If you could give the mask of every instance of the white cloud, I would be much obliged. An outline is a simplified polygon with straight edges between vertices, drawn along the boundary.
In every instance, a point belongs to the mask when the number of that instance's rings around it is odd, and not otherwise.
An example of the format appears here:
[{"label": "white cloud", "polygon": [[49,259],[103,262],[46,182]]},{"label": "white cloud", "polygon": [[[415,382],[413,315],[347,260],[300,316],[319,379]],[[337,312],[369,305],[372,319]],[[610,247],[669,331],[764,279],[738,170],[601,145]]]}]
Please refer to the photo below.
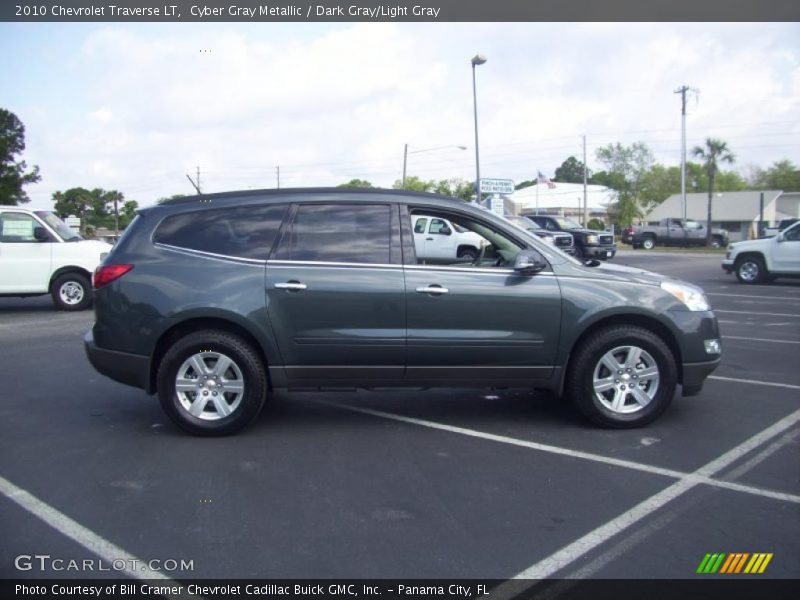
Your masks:
[{"label": "white cloud", "polygon": [[[567,155],[580,153],[580,134],[588,131],[591,165],[593,147],[615,141],[649,143],[660,160],[673,163],[679,158],[679,98],[671,92],[683,82],[701,88],[699,103],[690,102],[689,144],[711,134],[728,140],[743,165],[787,157],[798,163],[800,123],[800,27],[777,24],[406,24],[372,23],[309,28],[301,26],[99,26],[62,52],[61,63],[39,57],[44,78],[48,69],[63,68],[80,91],[68,97],[44,97],[30,89],[26,98],[27,162],[40,164],[44,181],[28,189],[38,206],[47,206],[51,192],[73,186],[116,188],[146,204],[163,195],[192,191],[184,176],[199,164],[206,191],[274,186],[276,165],[280,164],[282,185],[334,185],[356,176],[387,186],[401,174],[403,144],[412,150],[449,145],[440,151],[409,154],[409,173],[431,178],[474,177],[472,84],[469,58],[478,51],[490,58],[477,72],[483,174],[527,180],[539,169],[550,174]],[[456,144],[469,145],[467,152],[450,147]]]}]

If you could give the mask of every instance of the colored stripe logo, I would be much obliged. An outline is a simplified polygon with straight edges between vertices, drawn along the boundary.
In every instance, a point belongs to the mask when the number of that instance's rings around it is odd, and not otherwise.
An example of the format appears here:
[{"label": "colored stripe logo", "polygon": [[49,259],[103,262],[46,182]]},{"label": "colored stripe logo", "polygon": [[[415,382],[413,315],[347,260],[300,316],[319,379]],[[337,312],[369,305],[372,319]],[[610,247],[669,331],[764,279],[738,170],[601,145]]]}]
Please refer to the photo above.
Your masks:
[{"label": "colored stripe logo", "polygon": [[707,553],[698,567],[695,573],[702,574],[713,574],[717,573],[724,574],[762,574],[773,557],[773,553]]}]

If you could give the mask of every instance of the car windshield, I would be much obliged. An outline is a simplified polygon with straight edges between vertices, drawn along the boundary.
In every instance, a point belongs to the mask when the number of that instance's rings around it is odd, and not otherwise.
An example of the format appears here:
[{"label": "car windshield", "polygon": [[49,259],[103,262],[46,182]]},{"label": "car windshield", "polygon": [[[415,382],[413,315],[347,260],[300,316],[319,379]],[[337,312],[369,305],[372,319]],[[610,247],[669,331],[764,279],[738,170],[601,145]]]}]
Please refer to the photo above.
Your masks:
[{"label": "car windshield", "polygon": [[562,229],[579,229],[583,227],[580,224],[573,220],[565,217],[552,217],[558,224]]},{"label": "car windshield", "polygon": [[35,214],[44,221],[65,241],[78,241],[84,238],[76,233],[58,217],[53,213],[49,211],[35,211]]}]

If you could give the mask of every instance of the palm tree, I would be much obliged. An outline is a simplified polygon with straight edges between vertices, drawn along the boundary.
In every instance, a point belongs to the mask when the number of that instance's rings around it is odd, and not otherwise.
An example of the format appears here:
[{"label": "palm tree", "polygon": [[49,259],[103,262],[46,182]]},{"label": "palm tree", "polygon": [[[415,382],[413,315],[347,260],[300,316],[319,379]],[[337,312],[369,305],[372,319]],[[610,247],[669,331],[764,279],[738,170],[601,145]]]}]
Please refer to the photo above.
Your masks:
[{"label": "palm tree", "polygon": [[728,147],[726,142],[718,139],[711,138],[707,138],[705,144],[705,148],[697,145],[692,151],[693,156],[700,158],[704,161],[704,165],[708,178],[707,231],[706,245],[710,247],[712,236],[712,202],[715,186],[715,181],[719,162],[734,163],[735,157]]}]

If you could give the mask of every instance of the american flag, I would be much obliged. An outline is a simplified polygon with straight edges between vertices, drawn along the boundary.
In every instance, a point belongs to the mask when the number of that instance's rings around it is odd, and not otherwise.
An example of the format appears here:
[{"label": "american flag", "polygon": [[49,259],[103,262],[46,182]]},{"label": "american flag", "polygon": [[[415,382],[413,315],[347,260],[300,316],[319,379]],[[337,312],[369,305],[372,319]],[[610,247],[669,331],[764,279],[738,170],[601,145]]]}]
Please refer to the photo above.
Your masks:
[{"label": "american flag", "polygon": [[548,189],[552,189],[556,188],[556,184],[549,178],[540,171],[538,171],[537,183],[542,184],[547,184]]}]

